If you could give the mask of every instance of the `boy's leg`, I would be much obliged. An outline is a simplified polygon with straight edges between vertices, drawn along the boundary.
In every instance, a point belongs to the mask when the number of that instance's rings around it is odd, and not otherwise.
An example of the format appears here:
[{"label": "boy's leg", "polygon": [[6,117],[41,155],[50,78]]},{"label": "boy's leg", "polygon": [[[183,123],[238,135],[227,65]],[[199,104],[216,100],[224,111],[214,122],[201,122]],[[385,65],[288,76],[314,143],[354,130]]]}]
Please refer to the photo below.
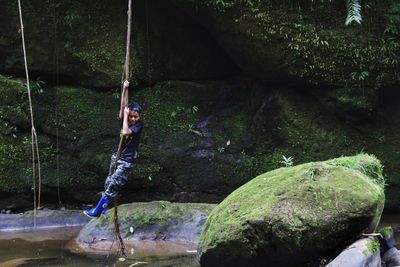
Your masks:
[{"label": "boy's leg", "polygon": [[95,208],[92,209],[84,210],[84,214],[92,218],[99,217],[101,214],[106,212],[109,205],[112,199],[116,197],[127,180],[129,175],[133,168],[133,164],[126,162],[122,161],[118,161],[116,170],[114,173],[115,156],[113,155],[111,159],[110,167],[109,171],[109,175],[106,179],[105,184],[105,192],[103,193],[101,198],[97,204]]},{"label": "boy's leg", "polygon": [[111,184],[112,179],[111,177],[114,171],[114,166],[116,157],[115,154],[113,154],[110,161],[109,172],[104,184],[104,191],[106,191],[109,186],[110,182]]},{"label": "boy's leg", "polygon": [[105,190],[105,195],[112,199],[118,196],[118,195],[122,188],[126,183],[128,179],[129,174],[133,171],[133,165],[134,164],[123,161],[118,161],[116,170],[111,176],[107,177],[105,185],[106,185]]}]

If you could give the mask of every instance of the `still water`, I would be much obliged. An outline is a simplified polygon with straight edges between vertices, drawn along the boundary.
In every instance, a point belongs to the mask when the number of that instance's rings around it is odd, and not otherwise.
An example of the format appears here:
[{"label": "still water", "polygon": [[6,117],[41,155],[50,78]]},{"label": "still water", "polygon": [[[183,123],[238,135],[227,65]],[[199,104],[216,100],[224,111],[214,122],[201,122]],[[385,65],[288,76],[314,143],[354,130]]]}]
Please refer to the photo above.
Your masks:
[{"label": "still water", "polygon": [[[132,254],[127,250],[127,257],[121,257],[104,253],[101,255],[79,255],[71,253],[68,249],[70,241],[78,234],[80,227],[74,228],[61,228],[47,229],[23,232],[0,232],[0,267],[11,267],[22,266],[26,267],[41,266],[61,266],[65,267],[70,266],[78,267],[82,266],[95,267],[102,267],[107,266],[111,267],[128,266],[144,266],[165,267],[169,266],[186,267],[199,267],[194,251],[189,250],[181,256],[169,257],[151,257],[142,253],[136,253]],[[158,244],[152,247],[161,250],[162,246]],[[155,243],[161,243],[164,241],[156,241]]]}]

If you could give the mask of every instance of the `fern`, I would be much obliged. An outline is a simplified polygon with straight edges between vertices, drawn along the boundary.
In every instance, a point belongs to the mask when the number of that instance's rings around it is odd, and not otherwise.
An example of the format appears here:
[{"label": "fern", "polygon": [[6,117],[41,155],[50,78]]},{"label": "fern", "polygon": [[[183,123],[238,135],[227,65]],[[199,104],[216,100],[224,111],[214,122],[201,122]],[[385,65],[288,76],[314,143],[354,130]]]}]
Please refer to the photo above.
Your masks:
[{"label": "fern", "polygon": [[347,26],[351,24],[354,21],[360,24],[361,24],[362,17],[361,16],[361,6],[360,4],[361,0],[346,0],[347,8],[347,16],[345,24]]}]

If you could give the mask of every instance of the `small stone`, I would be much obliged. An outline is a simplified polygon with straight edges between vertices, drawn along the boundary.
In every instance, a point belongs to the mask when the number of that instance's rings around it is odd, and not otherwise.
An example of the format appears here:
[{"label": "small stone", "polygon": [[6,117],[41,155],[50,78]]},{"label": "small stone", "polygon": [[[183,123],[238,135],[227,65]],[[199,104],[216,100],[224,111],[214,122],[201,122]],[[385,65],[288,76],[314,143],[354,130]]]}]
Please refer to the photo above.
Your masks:
[{"label": "small stone", "polygon": [[12,211],[8,210],[7,209],[6,214],[10,214],[11,212]]},{"label": "small stone", "polygon": [[124,262],[126,259],[122,257],[118,258],[119,261]]}]

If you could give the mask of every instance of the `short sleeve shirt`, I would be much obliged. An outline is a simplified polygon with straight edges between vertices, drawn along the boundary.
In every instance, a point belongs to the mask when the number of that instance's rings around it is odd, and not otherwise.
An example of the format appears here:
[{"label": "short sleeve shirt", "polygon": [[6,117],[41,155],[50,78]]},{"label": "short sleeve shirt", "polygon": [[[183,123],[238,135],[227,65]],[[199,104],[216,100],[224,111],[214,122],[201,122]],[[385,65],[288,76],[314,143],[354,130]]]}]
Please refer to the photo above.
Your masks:
[{"label": "short sleeve shirt", "polygon": [[[137,157],[138,150],[140,138],[141,133],[144,125],[143,121],[139,121],[134,124],[129,127],[129,128],[132,132],[132,134],[126,136],[124,144],[122,150],[120,158],[122,160],[130,163],[134,162]],[[117,153],[118,149],[119,141],[114,149],[114,153]],[[123,121],[121,120],[120,125],[121,130]]]}]

